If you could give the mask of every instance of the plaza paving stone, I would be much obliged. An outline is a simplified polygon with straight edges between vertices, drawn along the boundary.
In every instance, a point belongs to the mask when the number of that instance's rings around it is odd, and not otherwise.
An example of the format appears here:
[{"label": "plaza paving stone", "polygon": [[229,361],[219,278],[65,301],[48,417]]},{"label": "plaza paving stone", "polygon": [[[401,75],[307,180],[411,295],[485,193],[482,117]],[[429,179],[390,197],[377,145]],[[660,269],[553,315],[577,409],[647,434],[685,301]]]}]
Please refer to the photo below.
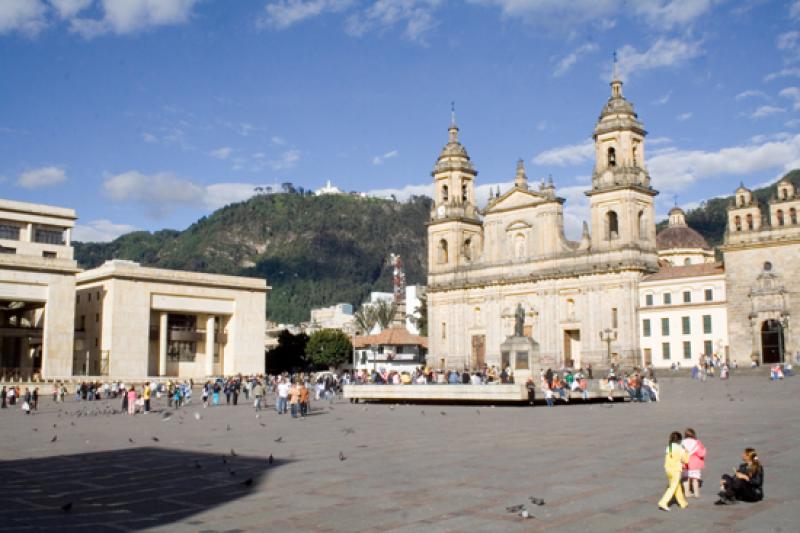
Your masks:
[{"label": "plaza paving stone", "polygon": [[[53,403],[44,398],[36,415],[26,416],[17,408],[0,411],[0,531],[206,531],[356,532],[559,531],[800,531],[800,442],[799,377],[773,384],[763,377],[734,377],[729,382],[662,378],[662,401],[655,404],[560,404],[555,407],[360,404],[316,402],[310,417],[297,421],[268,409],[257,415],[247,404],[204,409],[198,404],[183,407],[166,420],[157,412],[146,415],[101,414],[108,405],[119,409],[119,401]],[[708,449],[702,498],[689,500],[689,509],[660,512],[655,505],[664,488],[663,453],[669,432],[693,426]],[[741,451],[746,445],[757,448],[766,470],[764,502],[723,507],[714,506],[719,476],[738,464]],[[525,519],[505,511],[506,506],[525,504],[533,517]],[[545,499],[545,506],[530,505],[529,495]],[[162,401],[155,401],[154,410],[168,410]],[[69,513],[60,509],[71,501]]]}]

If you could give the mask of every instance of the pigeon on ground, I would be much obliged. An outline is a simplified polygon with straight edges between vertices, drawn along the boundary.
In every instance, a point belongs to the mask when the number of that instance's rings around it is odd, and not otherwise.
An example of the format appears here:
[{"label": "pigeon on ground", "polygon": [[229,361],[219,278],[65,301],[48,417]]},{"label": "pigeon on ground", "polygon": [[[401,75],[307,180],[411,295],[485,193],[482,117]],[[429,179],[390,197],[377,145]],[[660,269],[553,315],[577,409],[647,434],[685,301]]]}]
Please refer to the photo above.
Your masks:
[{"label": "pigeon on ground", "polygon": [[237,455],[237,454],[233,448],[230,451],[231,456],[236,457]]},{"label": "pigeon on ground", "polygon": [[61,506],[61,510],[64,512],[68,512],[72,509],[73,503],[71,502],[69,502]]},{"label": "pigeon on ground", "polygon": [[267,460],[268,464],[273,464],[274,460],[273,456],[274,455],[270,454]]},{"label": "pigeon on ground", "polygon": [[440,413],[442,416],[446,416],[446,412],[445,411],[441,411]]},{"label": "pigeon on ground", "polygon": [[541,506],[545,505],[545,501],[542,499],[531,496],[532,497],[529,497],[530,502],[536,505]]},{"label": "pigeon on ground", "polygon": [[169,420],[172,416],[172,413],[168,411],[165,411],[162,416],[162,420],[165,421]]},{"label": "pigeon on ground", "polygon": [[201,419],[201,415],[200,414],[196,412],[195,414],[194,412],[194,416],[196,420],[200,420]]},{"label": "pigeon on ground", "polygon": [[57,435],[54,435],[50,442],[52,443],[57,441]]},{"label": "pigeon on ground", "polygon": [[421,414],[424,416],[425,415],[425,411],[423,410],[421,410]]},{"label": "pigeon on ground", "polygon": [[241,485],[246,486],[252,486],[253,482],[253,478],[248,478],[248,479],[242,482]]},{"label": "pigeon on ground", "polygon": [[510,513],[517,513],[523,510],[525,506],[521,504],[517,505],[506,507],[506,511]]},{"label": "pigeon on ground", "polygon": [[225,430],[230,431],[231,429],[230,424],[227,424],[227,429]]},{"label": "pigeon on ground", "polygon": [[32,428],[34,432],[38,432],[38,428]]},{"label": "pigeon on ground", "polygon": [[481,414],[479,409],[476,409],[476,413],[479,415]]},{"label": "pigeon on ground", "polygon": [[130,443],[134,443],[134,440],[131,438],[128,439]]},{"label": "pigeon on ground", "polygon": [[273,441],[277,443],[283,442],[281,441],[283,440],[281,436],[280,436]]},{"label": "pigeon on ground", "polygon": [[519,514],[520,517],[524,519],[530,518],[531,516],[528,510],[526,509],[522,509]]},{"label": "pigeon on ground", "polygon": [[262,427],[266,427],[266,424],[262,423],[260,423],[258,424]]},{"label": "pigeon on ground", "polygon": [[159,438],[154,436],[153,435],[152,440],[155,442],[159,442]]},{"label": "pigeon on ground", "polygon": [[55,422],[53,425],[53,428],[56,428],[57,426],[57,425]]},{"label": "pigeon on ground", "polygon": [[342,461],[346,460],[346,458],[343,453],[343,452],[340,451],[339,454],[339,460]]}]

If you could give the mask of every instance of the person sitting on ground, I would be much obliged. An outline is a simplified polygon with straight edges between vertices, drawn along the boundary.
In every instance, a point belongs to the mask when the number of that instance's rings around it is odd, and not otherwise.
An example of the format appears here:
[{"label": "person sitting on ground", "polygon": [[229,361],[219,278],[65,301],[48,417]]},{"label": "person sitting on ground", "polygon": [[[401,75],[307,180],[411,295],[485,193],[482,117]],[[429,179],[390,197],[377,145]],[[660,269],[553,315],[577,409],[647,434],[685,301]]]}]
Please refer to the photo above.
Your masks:
[{"label": "person sitting on ground", "polygon": [[755,448],[746,448],[742,455],[743,463],[735,470],[733,475],[724,474],[720,481],[720,499],[714,504],[719,505],[729,505],[737,501],[756,502],[763,499],[763,484],[764,472]]},{"label": "person sitting on ground", "polygon": [[784,378],[783,372],[781,367],[780,364],[775,364],[771,369],[770,373],[770,377],[772,381],[776,381]]}]

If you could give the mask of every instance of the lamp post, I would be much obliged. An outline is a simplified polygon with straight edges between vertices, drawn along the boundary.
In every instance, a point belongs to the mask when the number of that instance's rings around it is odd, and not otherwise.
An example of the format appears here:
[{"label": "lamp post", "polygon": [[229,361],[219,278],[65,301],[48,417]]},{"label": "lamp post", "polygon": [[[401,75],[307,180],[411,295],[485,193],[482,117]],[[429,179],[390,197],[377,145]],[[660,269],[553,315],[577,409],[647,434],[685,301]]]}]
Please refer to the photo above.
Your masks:
[{"label": "lamp post", "polygon": [[611,362],[611,343],[617,339],[617,331],[610,328],[606,328],[600,331],[599,333],[601,341],[607,343],[607,361],[610,366]]},{"label": "lamp post", "polygon": [[778,333],[779,353],[779,357],[781,362],[785,362],[784,351],[784,333],[788,326],[788,316],[783,313],[778,323]]}]

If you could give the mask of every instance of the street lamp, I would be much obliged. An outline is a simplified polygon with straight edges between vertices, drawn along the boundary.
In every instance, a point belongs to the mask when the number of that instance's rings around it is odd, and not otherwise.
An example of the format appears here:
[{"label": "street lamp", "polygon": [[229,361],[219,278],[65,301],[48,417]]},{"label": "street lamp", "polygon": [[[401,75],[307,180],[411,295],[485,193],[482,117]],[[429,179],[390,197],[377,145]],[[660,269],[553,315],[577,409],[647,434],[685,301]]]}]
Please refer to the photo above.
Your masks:
[{"label": "street lamp", "polygon": [[600,337],[601,341],[607,343],[607,360],[610,366],[611,362],[611,343],[617,339],[617,331],[610,328],[606,328],[599,332]]}]

